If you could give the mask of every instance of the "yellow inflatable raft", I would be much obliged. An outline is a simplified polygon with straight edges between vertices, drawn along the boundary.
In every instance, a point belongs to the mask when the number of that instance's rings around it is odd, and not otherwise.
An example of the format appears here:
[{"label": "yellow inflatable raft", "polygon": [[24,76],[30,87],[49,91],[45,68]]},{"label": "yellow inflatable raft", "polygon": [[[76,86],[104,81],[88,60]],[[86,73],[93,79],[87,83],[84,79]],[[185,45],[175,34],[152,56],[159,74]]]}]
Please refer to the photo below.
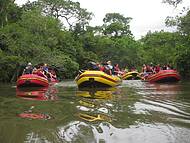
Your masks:
[{"label": "yellow inflatable raft", "polygon": [[140,74],[136,71],[131,71],[133,72],[128,72],[123,75],[122,78],[124,80],[140,80],[141,78]]},{"label": "yellow inflatable raft", "polygon": [[122,80],[118,77],[116,76],[112,76],[105,73],[101,71],[96,71],[89,70],[85,71],[76,77],[76,79],[75,79],[77,84],[79,88],[101,88],[110,87],[114,87],[120,84]]}]

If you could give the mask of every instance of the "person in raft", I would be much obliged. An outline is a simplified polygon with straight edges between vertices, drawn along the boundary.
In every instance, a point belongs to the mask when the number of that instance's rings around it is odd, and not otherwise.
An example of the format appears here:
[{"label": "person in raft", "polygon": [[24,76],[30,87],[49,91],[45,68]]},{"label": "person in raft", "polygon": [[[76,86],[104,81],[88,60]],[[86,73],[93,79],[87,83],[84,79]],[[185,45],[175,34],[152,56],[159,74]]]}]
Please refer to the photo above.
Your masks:
[{"label": "person in raft", "polygon": [[104,72],[110,75],[112,75],[113,71],[113,67],[111,63],[111,61],[107,61],[104,67],[105,67],[105,71]]},{"label": "person in raft", "polygon": [[23,74],[32,74],[33,68],[32,64],[29,62],[23,71]]}]

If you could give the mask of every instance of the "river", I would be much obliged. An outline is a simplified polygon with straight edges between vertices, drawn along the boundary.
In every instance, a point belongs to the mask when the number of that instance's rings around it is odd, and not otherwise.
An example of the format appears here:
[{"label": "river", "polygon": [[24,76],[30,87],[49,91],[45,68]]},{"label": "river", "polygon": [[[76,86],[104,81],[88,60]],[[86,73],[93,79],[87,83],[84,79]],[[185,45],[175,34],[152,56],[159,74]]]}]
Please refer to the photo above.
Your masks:
[{"label": "river", "polygon": [[186,81],[182,81],[174,84],[152,84],[136,80],[132,81],[124,81],[119,87],[115,88],[96,90],[78,90],[74,81],[63,81],[52,86],[47,89],[43,88],[39,89],[16,89],[16,85],[4,84],[0,84],[0,143],[65,143],[69,142],[76,143],[190,143],[190,82]]}]

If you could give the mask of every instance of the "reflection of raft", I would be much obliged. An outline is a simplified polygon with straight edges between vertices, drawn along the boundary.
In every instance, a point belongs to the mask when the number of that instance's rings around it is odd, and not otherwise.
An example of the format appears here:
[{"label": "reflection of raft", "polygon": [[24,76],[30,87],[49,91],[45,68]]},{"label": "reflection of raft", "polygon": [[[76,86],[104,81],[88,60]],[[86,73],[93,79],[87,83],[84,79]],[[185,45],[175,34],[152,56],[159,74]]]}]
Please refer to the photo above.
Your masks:
[{"label": "reflection of raft", "polygon": [[18,115],[18,116],[22,118],[35,119],[50,119],[50,116],[45,114],[39,113],[22,113]]},{"label": "reflection of raft", "polygon": [[95,89],[94,91],[94,89],[82,90],[77,91],[77,94],[76,95],[81,97],[95,99],[111,99],[113,95],[113,93],[117,91],[117,88],[112,88],[114,87],[110,88],[109,88],[98,90]]},{"label": "reflection of raft", "polygon": [[124,80],[140,80],[141,78],[140,74],[136,71],[131,71],[133,72],[128,72],[123,75],[122,78]]},{"label": "reflection of raft", "polygon": [[90,115],[82,113],[79,113],[78,116],[82,119],[90,122],[97,121],[106,121],[111,122],[111,120],[112,122],[111,117],[104,115],[100,114],[96,115]]},{"label": "reflection of raft", "polygon": [[93,107],[97,106],[93,103],[95,102],[85,101],[80,100],[79,103],[84,106],[93,108]]},{"label": "reflection of raft", "polygon": [[109,87],[114,87],[120,84],[121,83],[121,79],[120,78],[116,76],[112,76],[105,73],[101,71],[85,71],[76,78],[76,82],[79,88],[86,88],[84,87],[91,88],[96,87],[100,88]]},{"label": "reflection of raft", "polygon": [[27,74],[20,76],[18,79],[16,85],[17,83],[17,87],[48,87],[49,85],[47,78],[40,76],[39,76],[35,74]]},{"label": "reflection of raft", "polygon": [[32,87],[28,88],[30,87],[26,88],[16,88],[16,94],[18,98],[20,98],[30,100],[41,100],[39,101],[46,100],[57,100],[57,96],[54,94],[57,93],[57,89],[54,87],[50,86],[48,87],[39,87],[41,88],[37,87],[33,88]]},{"label": "reflection of raft", "polygon": [[96,99],[111,99],[113,95],[112,95],[114,91],[106,90],[108,91],[104,90],[105,91],[101,90],[99,91],[93,90],[90,90],[86,91],[78,91],[76,95],[82,97]]},{"label": "reflection of raft", "polygon": [[161,70],[161,71],[155,74],[149,75],[145,80],[145,81],[154,82],[161,82],[159,83],[166,82],[176,82],[180,80],[180,76],[177,71],[173,70]]},{"label": "reflection of raft", "polygon": [[48,96],[47,98],[46,93],[48,89],[48,87],[42,87],[44,88],[34,89],[30,89],[32,90],[26,89],[22,89],[18,88],[16,89],[16,93],[17,97],[30,100],[48,100]]}]

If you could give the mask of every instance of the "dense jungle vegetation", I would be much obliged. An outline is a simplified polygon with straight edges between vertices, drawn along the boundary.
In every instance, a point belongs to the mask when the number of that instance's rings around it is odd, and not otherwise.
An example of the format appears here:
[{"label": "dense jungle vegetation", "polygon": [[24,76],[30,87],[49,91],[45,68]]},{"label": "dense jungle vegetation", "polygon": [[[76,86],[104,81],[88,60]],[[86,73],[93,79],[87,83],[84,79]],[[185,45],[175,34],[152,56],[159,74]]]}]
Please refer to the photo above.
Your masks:
[{"label": "dense jungle vegetation", "polygon": [[163,31],[149,32],[145,36],[138,40],[135,39],[130,29],[130,25],[131,17],[125,17],[119,13],[107,13],[103,20],[103,25],[93,27],[89,25],[89,21],[93,18],[93,14],[86,9],[80,7],[80,3],[67,0],[40,0],[33,2],[29,2],[21,6],[16,5],[13,0],[1,0],[0,5],[0,76],[0,82],[10,81],[20,65],[30,62],[34,65],[40,63],[47,63],[58,68],[58,73],[61,78],[74,78],[78,72],[79,69],[83,69],[88,61],[104,62],[105,61],[110,60],[114,63],[118,63],[122,67],[128,66],[129,68],[133,66],[140,68],[144,63],[165,64],[172,64],[180,73],[184,78],[190,76],[190,11],[187,11],[183,16],[171,17],[166,18],[166,26],[177,26],[177,32],[167,32]]}]

